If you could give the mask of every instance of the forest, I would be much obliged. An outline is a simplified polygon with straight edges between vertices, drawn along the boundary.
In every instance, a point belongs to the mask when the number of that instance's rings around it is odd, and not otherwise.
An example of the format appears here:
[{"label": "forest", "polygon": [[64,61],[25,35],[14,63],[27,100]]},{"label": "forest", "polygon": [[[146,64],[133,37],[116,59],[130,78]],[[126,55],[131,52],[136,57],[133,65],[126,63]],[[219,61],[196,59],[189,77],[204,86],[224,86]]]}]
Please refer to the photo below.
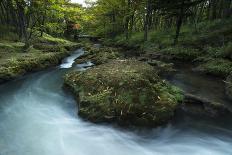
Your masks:
[{"label": "forest", "polygon": [[166,155],[170,154],[177,155],[232,155],[232,133],[232,0],[87,0],[83,1],[79,0],[0,0],[0,155],[94,155]]}]

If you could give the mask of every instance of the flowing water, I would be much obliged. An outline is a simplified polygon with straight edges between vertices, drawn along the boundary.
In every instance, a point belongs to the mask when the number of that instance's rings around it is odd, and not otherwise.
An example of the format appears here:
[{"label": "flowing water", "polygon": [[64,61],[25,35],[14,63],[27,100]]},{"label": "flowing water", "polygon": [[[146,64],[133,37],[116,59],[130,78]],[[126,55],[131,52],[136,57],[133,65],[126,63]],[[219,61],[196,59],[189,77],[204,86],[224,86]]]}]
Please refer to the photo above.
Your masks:
[{"label": "flowing water", "polygon": [[75,101],[69,94],[64,92],[62,88],[62,76],[71,69],[77,69],[82,70],[92,64],[91,63],[78,65],[71,68],[74,59],[84,53],[81,49],[74,54],[66,59],[63,64],[59,67],[30,75],[18,80],[0,86],[0,155],[187,155],[232,155],[232,128],[230,119],[225,118],[221,121],[204,120],[201,118],[192,118],[185,116],[180,116],[169,125],[151,130],[127,130],[109,125],[98,125],[85,122],[77,116],[77,107]]},{"label": "flowing water", "polygon": [[176,63],[177,73],[167,78],[167,80],[171,82],[173,84],[181,88],[186,92],[208,100],[226,105],[228,108],[232,110],[232,103],[227,96],[225,92],[225,81],[221,78],[219,78],[207,75],[200,73],[194,72],[192,69],[193,66],[190,64]]}]

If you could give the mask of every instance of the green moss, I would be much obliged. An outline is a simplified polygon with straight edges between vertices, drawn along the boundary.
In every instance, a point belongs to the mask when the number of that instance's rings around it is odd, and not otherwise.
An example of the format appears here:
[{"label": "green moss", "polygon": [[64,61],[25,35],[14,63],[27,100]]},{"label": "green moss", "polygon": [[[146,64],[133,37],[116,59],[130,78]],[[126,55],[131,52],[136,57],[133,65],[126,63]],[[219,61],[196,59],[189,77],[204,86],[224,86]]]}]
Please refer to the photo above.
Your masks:
[{"label": "green moss", "polygon": [[54,38],[45,34],[45,37],[32,40],[32,44],[29,48],[25,50],[24,47],[25,44],[20,42],[10,42],[5,40],[0,43],[0,83],[7,81],[12,80],[25,74],[29,72],[41,70],[45,68],[59,64],[61,60],[65,57],[69,55],[70,51],[78,48],[82,45],[78,44],[69,42],[62,39]]},{"label": "green moss", "polygon": [[30,53],[18,56],[19,57],[13,57],[0,66],[0,83],[3,82],[7,81],[12,80],[29,72],[41,70],[45,68],[59,64],[59,63],[63,58],[69,54],[68,52],[57,52],[51,53],[33,52],[35,53]]},{"label": "green moss", "polygon": [[211,59],[206,62],[202,64],[197,67],[197,70],[210,74],[220,76],[226,77],[232,70],[232,62],[230,60],[222,59]]},{"label": "green moss", "polygon": [[41,50],[45,52],[56,52],[65,51],[66,49],[62,46],[56,45],[42,44],[40,43],[39,45],[38,43],[34,45],[34,49],[35,48],[39,50]]},{"label": "green moss", "polygon": [[168,55],[169,56],[173,59],[186,60],[193,60],[198,57],[202,54],[199,50],[190,48],[186,48],[178,46],[174,47],[172,47],[166,48],[162,50],[161,49],[162,54]]},{"label": "green moss", "polygon": [[0,52],[9,53],[16,52],[20,52],[22,49],[24,45],[24,43],[18,42],[10,42],[2,41],[4,42],[0,42]]},{"label": "green moss", "polygon": [[205,47],[204,48],[205,53],[204,57],[213,58],[221,58],[226,56],[224,55],[222,47],[217,47],[207,46]]},{"label": "green moss", "polygon": [[31,40],[31,44],[32,44],[34,48],[45,52],[58,52],[68,50],[74,50],[83,46],[81,43],[74,43],[70,41],[60,38],[56,38],[49,35],[45,33],[44,33],[43,37],[36,37]]},{"label": "green moss", "polygon": [[174,64],[172,63],[166,63],[162,61],[154,60],[150,60],[146,62],[148,63],[148,64],[155,67],[155,68],[159,73],[160,76],[162,73],[169,73],[177,71],[173,68]]},{"label": "green moss", "polygon": [[72,42],[65,39],[59,38],[54,37],[45,33],[44,33],[43,37],[35,37],[34,40],[32,40],[33,43],[37,42],[41,43],[54,44],[52,45],[57,44],[61,44],[59,45],[64,44],[62,45],[67,44],[73,44]]},{"label": "green moss", "polygon": [[[227,45],[217,47],[211,46],[205,46],[203,50],[202,49],[202,53],[205,55],[201,55],[206,58],[204,59],[218,58],[231,59],[232,57],[232,43],[230,42],[226,44]],[[201,59],[203,58],[198,57]]]},{"label": "green moss", "polygon": [[100,122],[111,121],[119,123],[121,125],[129,125],[129,124],[141,126],[156,126],[166,122],[171,118],[178,103],[183,99],[181,91],[178,89],[161,80],[158,75],[156,69],[155,71],[151,65],[133,60],[116,60],[105,64],[95,67],[84,72],[73,72],[66,75],[65,80],[65,86],[69,88],[79,99],[79,115],[93,122]]},{"label": "green moss", "polygon": [[223,52],[225,57],[232,59],[232,42],[229,42],[224,48]]},{"label": "green moss", "polygon": [[106,63],[112,60],[117,59],[121,57],[121,54],[119,53],[119,49],[115,48],[107,47],[95,48],[88,46],[84,49],[87,50],[84,55],[77,59],[76,62],[77,63],[81,63],[89,61],[93,62],[96,65],[98,65]]}]

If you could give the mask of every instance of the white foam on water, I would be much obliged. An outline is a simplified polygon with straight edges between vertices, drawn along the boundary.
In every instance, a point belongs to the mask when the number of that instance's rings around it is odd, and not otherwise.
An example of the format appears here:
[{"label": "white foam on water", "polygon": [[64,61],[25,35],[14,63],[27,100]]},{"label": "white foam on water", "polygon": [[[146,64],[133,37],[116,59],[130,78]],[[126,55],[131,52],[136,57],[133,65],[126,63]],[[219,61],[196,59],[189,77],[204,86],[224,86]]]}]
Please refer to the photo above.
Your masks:
[{"label": "white foam on water", "polygon": [[70,68],[71,68],[73,64],[74,63],[76,58],[84,54],[84,53],[83,49],[78,49],[78,50],[74,52],[75,53],[70,56],[64,59],[62,65],[61,63],[60,68],[67,68],[65,69]]}]

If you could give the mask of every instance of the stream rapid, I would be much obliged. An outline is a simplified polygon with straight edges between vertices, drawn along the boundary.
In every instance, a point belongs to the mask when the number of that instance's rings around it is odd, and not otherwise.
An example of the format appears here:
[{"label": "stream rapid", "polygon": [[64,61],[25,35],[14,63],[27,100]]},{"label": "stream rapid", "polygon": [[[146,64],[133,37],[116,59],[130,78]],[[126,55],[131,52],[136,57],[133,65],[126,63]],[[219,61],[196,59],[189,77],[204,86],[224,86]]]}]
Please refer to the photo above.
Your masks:
[{"label": "stream rapid", "polygon": [[76,103],[72,96],[62,89],[63,77],[69,70],[83,70],[87,67],[93,65],[90,63],[72,66],[75,59],[85,52],[81,49],[76,51],[73,55],[65,59],[61,65],[55,68],[25,76],[25,77],[5,84],[0,86],[0,155],[232,155],[232,122],[230,118],[224,118],[221,120],[207,120],[200,118],[191,118],[190,116],[180,115],[168,125],[151,130],[140,129],[130,129],[128,130],[119,128],[112,125],[98,125],[89,123],[82,120],[77,114],[77,108]]}]

